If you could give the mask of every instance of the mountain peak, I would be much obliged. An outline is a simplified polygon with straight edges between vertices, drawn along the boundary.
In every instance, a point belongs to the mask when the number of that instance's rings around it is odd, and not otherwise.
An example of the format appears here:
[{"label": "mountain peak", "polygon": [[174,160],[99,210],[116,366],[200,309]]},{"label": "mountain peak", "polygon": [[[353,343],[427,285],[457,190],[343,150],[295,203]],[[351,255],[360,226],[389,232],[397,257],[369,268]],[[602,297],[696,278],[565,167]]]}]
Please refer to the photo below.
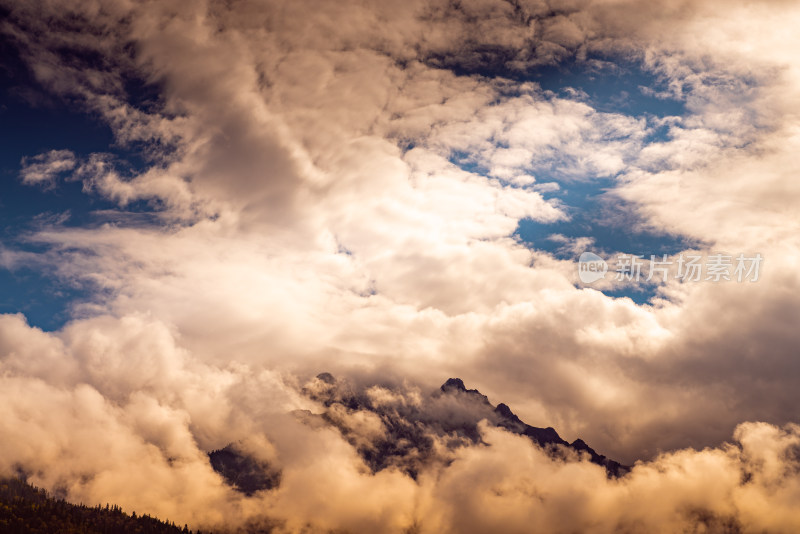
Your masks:
[{"label": "mountain peak", "polygon": [[[353,389],[345,379],[339,380],[329,373],[323,371],[303,387],[302,393],[324,405],[325,413],[315,416],[310,412],[297,414],[300,419],[317,425],[332,424],[353,444],[374,473],[389,466],[400,467],[414,479],[422,463],[436,460],[435,436],[451,438],[452,446],[483,443],[479,425],[484,419],[488,424],[527,438],[554,455],[563,457],[560,446],[588,455],[592,462],[605,467],[609,476],[617,477],[625,474],[629,468],[597,453],[582,440],[578,439],[571,444],[559,436],[558,432],[551,427],[541,428],[529,425],[521,420],[506,403],[493,404],[478,389],[468,389],[463,380],[457,377],[450,377],[430,396],[413,403],[399,402],[388,405],[373,401],[369,395],[358,389]],[[253,480],[253,461],[239,451],[228,448],[210,453],[212,465],[232,485],[241,491],[252,492],[276,486],[279,482],[279,470],[268,469],[272,478]],[[339,416],[333,417],[326,411],[335,407],[343,408],[348,415],[354,412],[367,411],[379,415],[387,430],[387,435],[374,439],[368,438],[369,446],[354,445],[365,441],[357,428],[350,426]]]},{"label": "mountain peak", "polygon": [[466,392],[467,390],[462,379],[458,378],[449,378],[441,387],[442,392],[447,392],[455,389],[459,391]]},{"label": "mountain peak", "polygon": [[[580,452],[588,453],[592,462],[604,466],[610,476],[620,476],[626,473],[630,468],[599,454],[581,439],[577,439],[571,444],[560,437],[557,431],[551,427],[541,428],[528,425],[515,414],[506,403],[501,403],[493,408],[495,414],[499,417],[498,426],[514,433],[526,436],[542,447],[559,446],[564,446]],[[479,399],[492,408],[487,396],[482,395],[477,389],[467,389],[463,381],[459,378],[449,378],[441,387],[442,392],[448,394],[465,394],[469,397]]]},{"label": "mountain peak", "polygon": [[316,376],[316,378],[325,383],[332,385],[336,383],[336,379],[335,378],[331,373],[327,372],[322,372]]},{"label": "mountain peak", "polygon": [[504,403],[499,403],[494,411],[504,419],[510,420],[519,423],[523,422],[511,410],[509,406]]},{"label": "mountain peak", "polygon": [[476,401],[480,404],[491,406],[487,396],[483,395],[478,389],[467,389],[463,381],[459,378],[449,378],[440,388],[443,393],[448,394],[463,394],[468,398],[470,398]]}]

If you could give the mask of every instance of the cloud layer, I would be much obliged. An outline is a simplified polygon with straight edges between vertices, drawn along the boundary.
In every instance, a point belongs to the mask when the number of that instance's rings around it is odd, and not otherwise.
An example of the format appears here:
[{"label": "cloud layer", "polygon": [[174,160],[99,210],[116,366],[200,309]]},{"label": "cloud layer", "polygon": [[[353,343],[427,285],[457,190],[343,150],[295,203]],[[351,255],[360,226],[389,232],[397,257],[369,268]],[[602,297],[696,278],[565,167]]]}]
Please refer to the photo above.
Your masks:
[{"label": "cloud layer", "polygon": [[[800,66],[796,58],[798,6],[788,2],[476,1],[448,2],[51,2],[35,6],[8,2],[2,28],[44,93],[109,125],[116,143],[103,153],[81,153],[66,142],[22,160],[19,180],[52,195],[66,182],[80,182],[86,195],[115,204],[89,224],[70,224],[68,215],[36,219],[0,250],[0,266],[34,268],[90,295],[72,306],[70,322],[57,332],[41,332],[19,315],[0,315],[3,472],[20,468],[74,500],[114,502],[205,527],[271,523],[279,530],[342,529],[353,531],[556,532],[794,531],[797,527],[797,416],[798,272],[797,167]],[[554,426],[569,442],[579,436],[609,457],[639,466],[623,481],[608,480],[601,468],[585,461],[557,462],[520,437],[482,427],[486,447],[463,447],[413,480],[399,468],[372,473],[336,428],[302,424],[290,411],[322,411],[301,389],[320,370],[347,377],[360,387],[407,382],[407,388],[385,390],[386,402],[411,402],[411,391],[430,392],[449,376],[461,376],[535,426]],[[611,208],[574,243],[592,244],[596,229],[614,224],[692,241],[700,252],[761,253],[766,260],[758,283],[662,283],[646,306],[578,285],[575,263],[514,235],[521,219],[547,225],[575,217],[562,192],[602,186],[609,205],[630,212],[621,223]],[[680,101],[686,110],[680,117],[608,110],[578,90],[546,91],[534,75],[549,66],[580,65],[603,77],[623,76],[630,63],[659,81],[642,94]],[[236,441],[284,470],[279,489],[247,499],[228,488],[209,466],[205,452]],[[342,413],[362,437],[381,432],[381,423],[364,414]]]}]

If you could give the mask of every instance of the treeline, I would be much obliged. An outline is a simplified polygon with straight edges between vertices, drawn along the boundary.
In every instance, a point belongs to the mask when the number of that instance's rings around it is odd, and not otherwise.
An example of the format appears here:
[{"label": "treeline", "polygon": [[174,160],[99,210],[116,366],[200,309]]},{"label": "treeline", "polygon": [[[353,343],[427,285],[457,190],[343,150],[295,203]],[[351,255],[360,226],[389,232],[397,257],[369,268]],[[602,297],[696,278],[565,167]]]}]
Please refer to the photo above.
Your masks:
[{"label": "treeline", "polygon": [[165,522],[146,515],[137,516],[135,512],[129,515],[115,505],[88,507],[84,505],[75,505],[49,495],[45,490],[37,488],[17,478],[0,479],[0,533],[7,534],[203,534],[199,531],[192,533],[185,524],[182,529],[173,523]]}]

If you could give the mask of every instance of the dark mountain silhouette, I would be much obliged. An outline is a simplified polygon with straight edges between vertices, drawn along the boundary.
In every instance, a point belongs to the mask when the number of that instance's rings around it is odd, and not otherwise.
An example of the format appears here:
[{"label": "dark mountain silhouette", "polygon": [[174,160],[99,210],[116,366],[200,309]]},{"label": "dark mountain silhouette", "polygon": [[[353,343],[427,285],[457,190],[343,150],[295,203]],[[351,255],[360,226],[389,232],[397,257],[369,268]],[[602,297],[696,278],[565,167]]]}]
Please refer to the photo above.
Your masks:
[{"label": "dark mountain silhouette", "polygon": [[[599,454],[582,440],[578,439],[570,443],[560,437],[556,430],[551,427],[541,428],[528,425],[518,418],[505,403],[501,403],[493,410],[500,418],[495,422],[498,426],[514,433],[526,436],[543,448],[551,449],[555,446],[563,446],[588,454],[592,462],[605,467],[609,476],[618,477],[630,471],[630,467],[626,466]],[[442,393],[459,393],[471,396],[479,402],[483,402],[491,406],[487,397],[483,395],[476,389],[467,389],[460,378],[449,378],[441,387]]]},{"label": "dark mountain silhouette", "polygon": [[277,487],[280,482],[280,472],[274,470],[267,464],[256,460],[245,453],[241,452],[235,444],[230,444],[224,448],[207,453],[213,469],[223,477],[227,483],[237,490],[249,496],[257,491]]},{"label": "dark mountain silhouette", "polygon": [[[504,403],[500,403],[494,408],[494,412],[498,417],[496,425],[514,433],[526,436],[540,446],[555,453],[559,452],[557,446],[567,447],[588,454],[592,462],[605,467],[609,476],[618,477],[623,475],[630,471],[630,467],[626,466],[599,454],[582,440],[578,439],[570,443],[560,437],[556,430],[552,427],[542,428],[531,426],[525,423]],[[462,394],[470,396],[477,401],[492,406],[488,399],[476,389],[467,389],[460,378],[450,378],[440,388],[443,393],[452,394]]]},{"label": "dark mountain silhouette", "polygon": [[[609,477],[620,477],[631,469],[600,454],[580,439],[570,443],[560,437],[555,429],[534,427],[525,423],[505,404],[492,405],[488,398],[476,389],[467,389],[460,378],[450,378],[438,390],[427,396],[419,395],[392,385],[377,386],[390,400],[377,397],[375,386],[355,388],[345,381],[339,381],[329,373],[321,373],[305,387],[304,393],[326,408],[320,415],[301,410],[294,414],[300,421],[313,426],[334,426],[350,442],[374,473],[390,467],[398,468],[416,480],[420,470],[437,464],[445,465],[452,461],[452,452],[461,447],[483,445],[479,424],[482,420],[509,432],[527,437],[554,457],[567,458],[570,449],[588,455],[590,461],[604,467]],[[234,488],[248,495],[277,487],[281,474],[269,466],[255,461],[233,445],[208,453],[212,466]],[[365,433],[362,427],[352,424],[353,419],[363,421],[365,416],[382,428],[380,432]]]}]

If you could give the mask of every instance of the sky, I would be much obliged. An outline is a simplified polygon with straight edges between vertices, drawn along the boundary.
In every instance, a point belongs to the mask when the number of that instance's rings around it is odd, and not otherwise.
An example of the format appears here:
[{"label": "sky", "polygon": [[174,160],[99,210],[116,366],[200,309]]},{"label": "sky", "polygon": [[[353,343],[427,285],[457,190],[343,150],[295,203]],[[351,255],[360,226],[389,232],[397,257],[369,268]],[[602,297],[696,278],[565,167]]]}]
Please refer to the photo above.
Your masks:
[{"label": "sky", "polygon": [[[800,4],[786,0],[534,0],[282,1],[0,0],[0,475],[24,470],[34,482],[78,502],[113,502],[204,529],[269,524],[278,532],[667,532],[686,531],[797,532],[800,434],[799,227]],[[530,425],[555,428],[568,442],[580,437],[601,453],[635,467],[623,481],[610,480],[589,461],[556,462],[524,439],[487,426],[482,429],[485,446],[442,450],[448,460],[413,480],[395,469],[370,474],[350,443],[334,430],[310,427],[288,414],[326,409],[304,394],[321,371],[406,407],[453,376],[509,407]],[[281,487],[248,498],[231,490],[210,467],[205,452],[236,442],[283,471]],[[381,423],[356,410],[340,417],[367,437],[384,433]],[[607,272],[595,281],[585,278],[585,252]],[[685,270],[691,258],[703,269],[695,280]]]}]

